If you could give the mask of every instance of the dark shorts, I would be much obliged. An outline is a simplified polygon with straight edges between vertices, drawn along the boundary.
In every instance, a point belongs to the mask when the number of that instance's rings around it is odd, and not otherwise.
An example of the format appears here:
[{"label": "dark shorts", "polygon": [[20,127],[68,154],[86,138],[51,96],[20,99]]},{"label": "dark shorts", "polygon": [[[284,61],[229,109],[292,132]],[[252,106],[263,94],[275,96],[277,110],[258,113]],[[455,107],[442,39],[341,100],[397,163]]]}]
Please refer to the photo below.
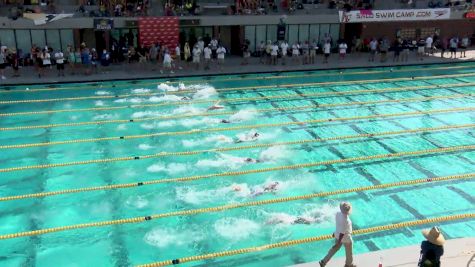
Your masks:
[{"label": "dark shorts", "polygon": [[6,68],[6,63],[2,63],[4,64],[0,64],[0,69],[2,69],[2,70]]},{"label": "dark shorts", "polygon": [[327,59],[330,55],[330,53],[325,53],[324,55]]},{"label": "dark shorts", "polygon": [[455,48],[450,48],[451,53],[452,52],[456,52],[457,49]]},{"label": "dark shorts", "polygon": [[47,65],[43,64],[42,63],[41,67],[44,68],[51,66],[51,64],[45,64]]},{"label": "dark shorts", "polygon": [[60,63],[56,64],[57,68],[57,70],[64,70],[64,63]]}]

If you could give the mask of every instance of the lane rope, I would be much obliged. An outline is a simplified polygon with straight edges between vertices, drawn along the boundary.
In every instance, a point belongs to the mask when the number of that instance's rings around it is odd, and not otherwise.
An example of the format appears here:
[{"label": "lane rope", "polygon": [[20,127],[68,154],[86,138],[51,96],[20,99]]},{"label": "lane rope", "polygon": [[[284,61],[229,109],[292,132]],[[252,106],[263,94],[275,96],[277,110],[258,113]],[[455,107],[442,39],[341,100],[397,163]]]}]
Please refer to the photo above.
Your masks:
[{"label": "lane rope", "polygon": [[163,157],[176,156],[187,156],[206,153],[212,153],[260,148],[276,146],[298,145],[311,143],[362,138],[371,137],[378,137],[422,132],[426,133],[439,131],[465,129],[470,128],[474,128],[475,124],[465,124],[461,125],[455,125],[436,127],[413,129],[397,131],[390,131],[384,132],[353,135],[338,136],[325,138],[303,140],[284,142],[243,146],[200,150],[176,152],[162,152],[153,154],[136,156],[131,156],[111,158],[89,160],[70,162],[23,166],[6,168],[0,169],[0,173],[36,169],[41,169],[72,166],[105,163],[140,160]]},{"label": "lane rope", "polygon": [[[331,73],[298,74],[294,75],[263,76],[247,77],[242,77],[219,79],[214,79],[210,82],[227,82],[232,81],[255,80],[257,81],[262,80],[266,80],[285,79],[294,78],[317,77],[346,76],[351,75],[374,74],[385,73],[390,72],[395,73],[415,71],[440,70],[463,69],[469,69],[475,66],[449,66],[447,67],[420,68],[394,69],[390,70],[386,69],[377,71],[366,71]],[[95,85],[78,87],[69,86],[71,87],[49,88],[32,88],[27,91],[13,90],[0,90],[0,93],[26,93],[50,91],[71,90],[96,89],[115,89],[117,86],[126,87],[130,87],[132,84],[119,84],[112,88],[99,86],[99,88]],[[181,83],[185,84],[200,83],[209,83],[210,81],[206,79],[195,79],[193,80],[171,81],[161,81],[159,80],[152,82],[137,84],[133,84],[136,86],[141,86],[156,85],[161,83],[168,84],[177,84]]]},{"label": "lane rope", "polygon": [[[331,234],[311,237],[269,244],[258,246],[225,251],[218,252],[201,255],[191,256],[172,260],[168,260],[157,262],[140,265],[137,267],[158,267],[171,265],[175,265],[183,263],[206,260],[243,254],[259,252],[272,249],[292,246],[316,242],[326,240],[334,239]],[[361,229],[353,231],[352,235],[361,235],[380,232],[397,229],[430,224],[432,225],[438,223],[462,220],[475,218],[475,213],[469,213],[465,214],[461,214],[438,217],[392,224]]]},{"label": "lane rope", "polygon": [[287,165],[265,168],[241,171],[224,172],[200,175],[180,177],[176,178],[167,178],[130,183],[105,185],[92,187],[79,188],[45,192],[0,197],[0,201],[7,201],[34,198],[40,198],[48,196],[61,195],[85,192],[108,190],[138,187],[148,185],[175,183],[194,181],[216,177],[239,176],[250,174],[262,173],[287,170],[301,169],[319,166],[370,160],[392,158],[430,154],[445,153],[475,149],[475,145],[467,145],[465,146],[457,146],[423,150],[402,152],[364,156],[350,158],[331,160],[301,164]]},{"label": "lane rope", "polygon": [[362,187],[323,192],[303,195],[279,198],[257,201],[246,202],[230,204],[219,206],[186,210],[163,213],[147,216],[96,222],[79,224],[29,231],[0,235],[0,240],[30,236],[34,236],[57,232],[95,227],[99,227],[122,224],[133,223],[138,223],[152,220],[178,216],[187,216],[206,213],[211,213],[246,207],[267,205],[272,204],[289,202],[293,201],[324,197],[343,194],[373,190],[380,190],[393,187],[412,186],[419,184],[439,182],[453,180],[468,179],[472,179],[475,177],[475,173],[467,173],[469,174],[464,174],[440,177],[428,178],[390,183],[385,184]]},{"label": "lane rope", "polygon": [[0,146],[0,149],[23,148],[70,144],[120,140],[139,139],[162,136],[188,135],[200,133],[207,133],[227,131],[233,131],[246,129],[265,128],[270,128],[294,125],[302,125],[328,122],[347,121],[367,119],[372,119],[396,117],[401,117],[419,115],[424,115],[445,113],[458,112],[465,112],[475,110],[475,107],[465,107],[463,108],[441,109],[398,113],[384,114],[361,116],[336,118],[320,119],[310,120],[304,121],[276,123],[245,125],[221,128],[195,129],[183,131],[167,132],[163,132],[147,134],[120,136],[106,137],[98,138],[78,139],[59,141],[54,141],[38,143],[32,143],[9,145],[4,145]]},{"label": "lane rope", "polygon": [[[413,91],[435,89],[443,89],[455,87],[457,88],[464,87],[474,86],[475,83],[458,83],[456,84],[431,85],[404,87],[397,87],[381,89],[348,90],[347,91],[307,93],[299,94],[277,95],[271,96],[249,97],[223,99],[219,102],[225,103],[229,103],[241,101],[252,101],[276,99],[283,99],[291,101],[304,100],[308,97],[335,97],[343,95],[354,95],[376,93],[380,93],[404,91]],[[212,103],[216,102],[216,100],[193,100],[191,101],[184,101],[168,102],[152,104],[144,104],[128,105],[105,107],[84,108],[78,109],[66,109],[52,110],[32,111],[8,113],[0,113],[0,117],[11,116],[30,115],[49,114],[69,112],[100,111],[130,109],[149,107],[176,106],[193,104]]]},{"label": "lane rope", "polygon": [[[393,78],[374,80],[355,80],[349,81],[327,82],[309,83],[276,85],[252,86],[214,89],[218,92],[249,90],[276,88],[278,89],[310,86],[333,85],[352,84],[350,85],[361,84],[366,84],[376,82],[380,83],[385,82],[403,81],[439,79],[442,78],[467,77],[473,77],[475,74],[469,73],[457,74],[426,76],[422,76],[407,78]],[[47,99],[38,99],[16,100],[8,100],[0,101],[0,104],[8,104],[10,105],[15,104],[38,103],[86,100],[109,99],[115,99],[142,96],[151,96],[164,95],[160,93],[142,93],[118,95],[100,95],[80,97],[53,98]],[[191,93],[196,92],[196,90],[183,90],[170,92],[175,95],[178,94]]]},{"label": "lane rope", "polygon": [[[209,112],[193,114],[172,115],[158,116],[154,116],[143,118],[125,119],[103,120],[76,122],[51,124],[39,125],[33,125],[9,127],[0,127],[0,131],[5,131],[22,130],[44,128],[67,127],[72,127],[88,125],[99,125],[121,123],[133,123],[158,120],[187,118],[202,117],[209,117],[223,115],[231,115],[237,113],[233,111],[227,111],[225,112],[215,112],[211,113]],[[343,103],[327,104],[315,104],[303,106],[269,108],[252,110],[256,113],[273,112],[300,110],[320,108],[341,107],[346,107],[362,105],[372,105],[394,103],[399,103],[420,102],[432,100],[449,99],[472,97],[472,94],[457,94],[446,96],[448,95],[425,97],[419,97],[396,99],[373,101],[360,101]]]}]

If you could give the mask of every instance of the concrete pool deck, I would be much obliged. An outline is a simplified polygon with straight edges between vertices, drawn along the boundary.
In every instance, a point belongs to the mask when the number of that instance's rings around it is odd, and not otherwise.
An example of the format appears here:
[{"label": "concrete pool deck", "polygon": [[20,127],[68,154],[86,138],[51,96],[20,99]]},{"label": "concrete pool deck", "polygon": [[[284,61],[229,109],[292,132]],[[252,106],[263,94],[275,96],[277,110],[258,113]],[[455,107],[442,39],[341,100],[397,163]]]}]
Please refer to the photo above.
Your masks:
[{"label": "concrete pool deck", "polygon": [[322,63],[323,58],[322,55],[317,55],[316,64],[306,65],[296,64],[292,62],[291,58],[287,58],[287,64],[269,65],[259,63],[259,58],[250,58],[248,65],[241,65],[242,58],[235,56],[228,57],[221,71],[215,66],[209,70],[196,70],[192,67],[186,67],[182,61],[183,69],[178,69],[172,74],[166,72],[160,73],[161,64],[153,64],[140,65],[136,63],[130,64],[124,63],[118,64],[114,64],[106,68],[100,68],[97,74],[86,75],[82,74],[71,75],[68,66],[66,66],[65,77],[57,77],[57,72],[55,67],[49,69],[45,77],[39,78],[34,68],[30,66],[20,69],[20,77],[12,77],[12,71],[10,67],[6,69],[7,80],[0,80],[0,85],[33,84],[51,83],[74,82],[101,81],[113,80],[136,79],[178,77],[204,75],[229,74],[273,72],[307,70],[333,69],[346,68],[390,66],[398,66],[422,64],[453,63],[471,61],[475,61],[475,50],[468,50],[465,58],[450,59],[446,57],[441,59],[439,52],[432,56],[428,56],[421,60],[417,58],[412,52],[407,62],[392,62],[392,53],[389,53],[387,62],[382,63],[378,61],[374,62],[368,62],[368,53],[360,53],[348,54],[346,59],[342,60],[338,60],[338,54],[332,54],[327,64]]},{"label": "concrete pool deck", "polygon": [[[358,267],[378,267],[381,257],[383,260],[383,267],[416,267],[419,257],[420,245],[415,245],[413,246],[409,246],[385,250],[376,251],[368,253],[354,255],[355,263]],[[441,266],[446,267],[475,267],[475,237],[466,238],[447,240],[444,246],[444,254],[441,260]],[[345,264],[344,256],[338,256],[328,263],[325,267],[343,267]],[[319,267],[318,262],[308,263],[295,265],[292,267]],[[344,248],[342,248],[338,255],[344,255]]]}]

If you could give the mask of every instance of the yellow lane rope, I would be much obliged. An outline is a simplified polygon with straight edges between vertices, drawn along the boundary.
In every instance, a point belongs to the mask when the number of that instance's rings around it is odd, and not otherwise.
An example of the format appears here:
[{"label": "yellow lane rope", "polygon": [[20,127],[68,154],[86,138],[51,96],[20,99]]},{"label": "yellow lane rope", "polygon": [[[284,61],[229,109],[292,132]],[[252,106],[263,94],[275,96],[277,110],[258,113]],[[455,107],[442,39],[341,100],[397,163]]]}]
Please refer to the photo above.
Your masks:
[{"label": "yellow lane rope", "polygon": [[329,141],[353,139],[371,137],[377,137],[423,132],[425,133],[439,131],[463,129],[471,128],[475,127],[475,124],[464,124],[462,125],[457,125],[436,127],[412,129],[408,130],[382,132],[353,135],[338,136],[318,139],[313,139],[294,141],[263,144],[244,146],[232,147],[190,151],[174,152],[162,152],[153,154],[137,156],[131,156],[111,158],[89,160],[61,163],[57,163],[38,165],[34,165],[6,168],[0,169],[0,173],[35,169],[41,169],[50,168],[71,166],[114,162],[125,161],[140,160],[154,158],[173,156],[186,156],[214,152],[218,152],[242,150],[278,146],[297,145]]},{"label": "yellow lane rope", "polygon": [[[239,249],[224,251],[201,255],[191,256],[172,260],[168,260],[157,262],[140,265],[137,267],[158,267],[171,265],[175,265],[188,262],[199,261],[242,254],[253,253],[278,248],[286,247],[315,242],[332,239],[332,235],[329,234],[325,235],[317,236],[294,240],[286,241],[264,245]],[[360,235],[385,231],[428,224],[432,225],[437,223],[468,219],[472,219],[475,218],[475,213],[469,213],[465,214],[461,214],[445,216],[412,221],[403,222],[399,223],[362,229],[353,231],[353,235]]]},{"label": "yellow lane rope", "polygon": [[[426,76],[407,78],[396,78],[373,80],[355,80],[349,81],[327,82],[310,83],[290,84],[276,85],[254,86],[215,89],[218,92],[248,90],[271,88],[290,88],[308,86],[334,85],[351,84],[363,84],[375,82],[386,82],[418,80],[424,79],[425,80],[432,79],[447,78],[460,77],[475,76],[475,74],[469,73],[464,74],[454,74],[448,75]],[[110,99],[131,97],[144,96],[152,96],[161,95],[162,93],[159,92],[155,93],[139,93],[135,94],[113,95],[102,95],[79,97],[54,98],[46,99],[11,100],[0,101],[0,104],[14,104],[37,103],[68,101],[88,100],[105,99]],[[191,93],[197,90],[181,90],[170,92],[173,94]]]},{"label": "yellow lane rope", "polygon": [[402,152],[358,157],[317,162],[273,167],[259,169],[240,171],[226,172],[173,178],[169,178],[122,184],[113,184],[100,186],[81,188],[69,189],[20,195],[0,197],[0,201],[7,201],[34,198],[40,198],[49,196],[70,194],[94,191],[130,188],[149,185],[186,182],[211,178],[216,177],[237,176],[278,171],[300,169],[325,165],[329,165],[354,162],[359,161],[365,161],[379,159],[394,158],[430,154],[444,153],[475,149],[475,145],[468,145],[466,146],[459,146],[413,151]]},{"label": "yellow lane rope", "polygon": [[[229,111],[227,112],[217,112],[213,113],[207,112],[203,113],[179,115],[154,116],[145,118],[127,119],[101,120],[80,122],[37,125],[20,126],[10,127],[0,127],[0,131],[23,130],[29,129],[63,127],[72,127],[88,125],[99,125],[115,123],[128,123],[132,122],[134,123],[155,120],[174,119],[198,117],[206,116],[231,115],[235,113],[234,111]],[[259,113],[268,112],[276,112],[298,110],[313,109],[317,108],[344,107],[359,105],[369,105],[393,103],[403,103],[445,99],[454,99],[467,97],[471,97],[473,94],[457,94],[453,95],[448,95],[425,97],[418,97],[397,99],[373,101],[360,101],[343,103],[310,105],[294,107],[284,107],[260,109],[253,110],[253,112]]]},{"label": "yellow lane rope", "polygon": [[[473,66],[450,66],[448,67],[420,68],[410,68],[398,70],[393,70],[363,71],[339,73],[325,73],[303,74],[290,75],[268,76],[244,77],[218,79],[214,79],[210,82],[222,82],[250,80],[267,80],[286,79],[293,78],[316,77],[345,76],[354,75],[373,74],[386,73],[390,72],[394,73],[405,72],[409,72],[415,70],[420,71],[435,70],[468,69],[475,67]],[[28,93],[35,92],[69,90],[98,89],[114,89],[119,87],[112,88],[105,86],[106,87],[99,86],[101,87],[95,86],[71,87],[49,88],[33,88],[26,91],[21,90],[0,91],[0,93],[13,93],[24,92]],[[141,86],[156,85],[160,83],[173,84],[177,84],[181,83],[185,84],[194,83],[208,83],[211,81],[204,79],[196,79],[192,80],[186,80],[169,82],[165,81],[159,81],[159,80],[152,82],[137,84],[134,86]],[[132,84],[119,84],[114,86],[126,87],[130,87]]]},{"label": "yellow lane rope", "polygon": [[346,189],[342,189],[334,191],[315,193],[311,194],[287,197],[272,199],[257,201],[246,202],[230,204],[219,206],[195,209],[178,211],[131,218],[113,220],[90,223],[87,223],[36,230],[2,235],[0,235],[0,240],[29,236],[33,236],[56,232],[95,227],[100,227],[112,225],[131,223],[138,223],[150,220],[179,216],[187,216],[205,213],[221,212],[227,210],[254,206],[258,206],[295,201],[308,199],[325,197],[330,196],[372,190],[380,190],[393,187],[412,186],[419,184],[464,179],[472,179],[475,177],[475,173],[465,174],[421,179],[404,181],[364,187]]},{"label": "yellow lane rope", "polygon": [[[294,94],[253,97],[233,98],[220,100],[221,103],[228,103],[242,101],[252,101],[276,99],[297,100],[305,100],[306,97],[327,97],[345,95],[355,95],[371,93],[380,93],[404,91],[412,91],[434,89],[441,89],[455,87],[459,88],[460,87],[474,86],[475,83],[457,83],[455,84],[433,85],[402,87],[397,87],[381,89],[350,90],[346,91],[330,92],[324,92],[300,94],[296,95]],[[132,108],[132,109],[136,108],[153,107],[183,105],[190,104],[213,103],[217,100],[195,100],[193,101],[181,101],[152,104],[129,105],[106,107],[83,108],[79,109],[65,109],[53,110],[33,111],[9,113],[0,113],[0,117],[10,116],[29,115],[48,114],[70,112],[98,111],[113,110],[118,110]]]},{"label": "yellow lane rope", "polygon": [[61,141],[57,141],[38,143],[32,143],[9,145],[4,145],[0,146],[0,149],[25,148],[68,144],[107,141],[131,139],[140,139],[161,136],[165,136],[188,135],[200,133],[207,133],[227,131],[233,131],[246,129],[265,128],[269,128],[294,125],[299,125],[312,124],[326,122],[346,121],[368,119],[373,119],[405,116],[422,115],[456,112],[465,112],[475,110],[475,107],[465,107],[463,108],[442,109],[434,110],[419,111],[400,113],[383,114],[351,117],[334,118],[310,120],[304,121],[261,124],[236,126],[232,127],[201,129],[195,129],[183,131],[169,132],[163,132],[147,134],[122,136],[105,137],[99,138],[77,139]]}]

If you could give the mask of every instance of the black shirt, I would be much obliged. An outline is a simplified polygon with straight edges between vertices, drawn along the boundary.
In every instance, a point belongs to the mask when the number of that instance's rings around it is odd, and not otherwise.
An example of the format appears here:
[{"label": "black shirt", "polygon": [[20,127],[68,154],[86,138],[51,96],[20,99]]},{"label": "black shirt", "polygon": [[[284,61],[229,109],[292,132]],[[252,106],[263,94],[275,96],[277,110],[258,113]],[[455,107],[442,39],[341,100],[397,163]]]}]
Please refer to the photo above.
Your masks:
[{"label": "black shirt", "polygon": [[428,260],[433,263],[432,267],[440,267],[440,259],[444,252],[443,246],[439,246],[431,243],[428,241],[423,241],[421,244],[421,255],[419,263],[418,267],[419,266],[423,266],[424,261]]}]

